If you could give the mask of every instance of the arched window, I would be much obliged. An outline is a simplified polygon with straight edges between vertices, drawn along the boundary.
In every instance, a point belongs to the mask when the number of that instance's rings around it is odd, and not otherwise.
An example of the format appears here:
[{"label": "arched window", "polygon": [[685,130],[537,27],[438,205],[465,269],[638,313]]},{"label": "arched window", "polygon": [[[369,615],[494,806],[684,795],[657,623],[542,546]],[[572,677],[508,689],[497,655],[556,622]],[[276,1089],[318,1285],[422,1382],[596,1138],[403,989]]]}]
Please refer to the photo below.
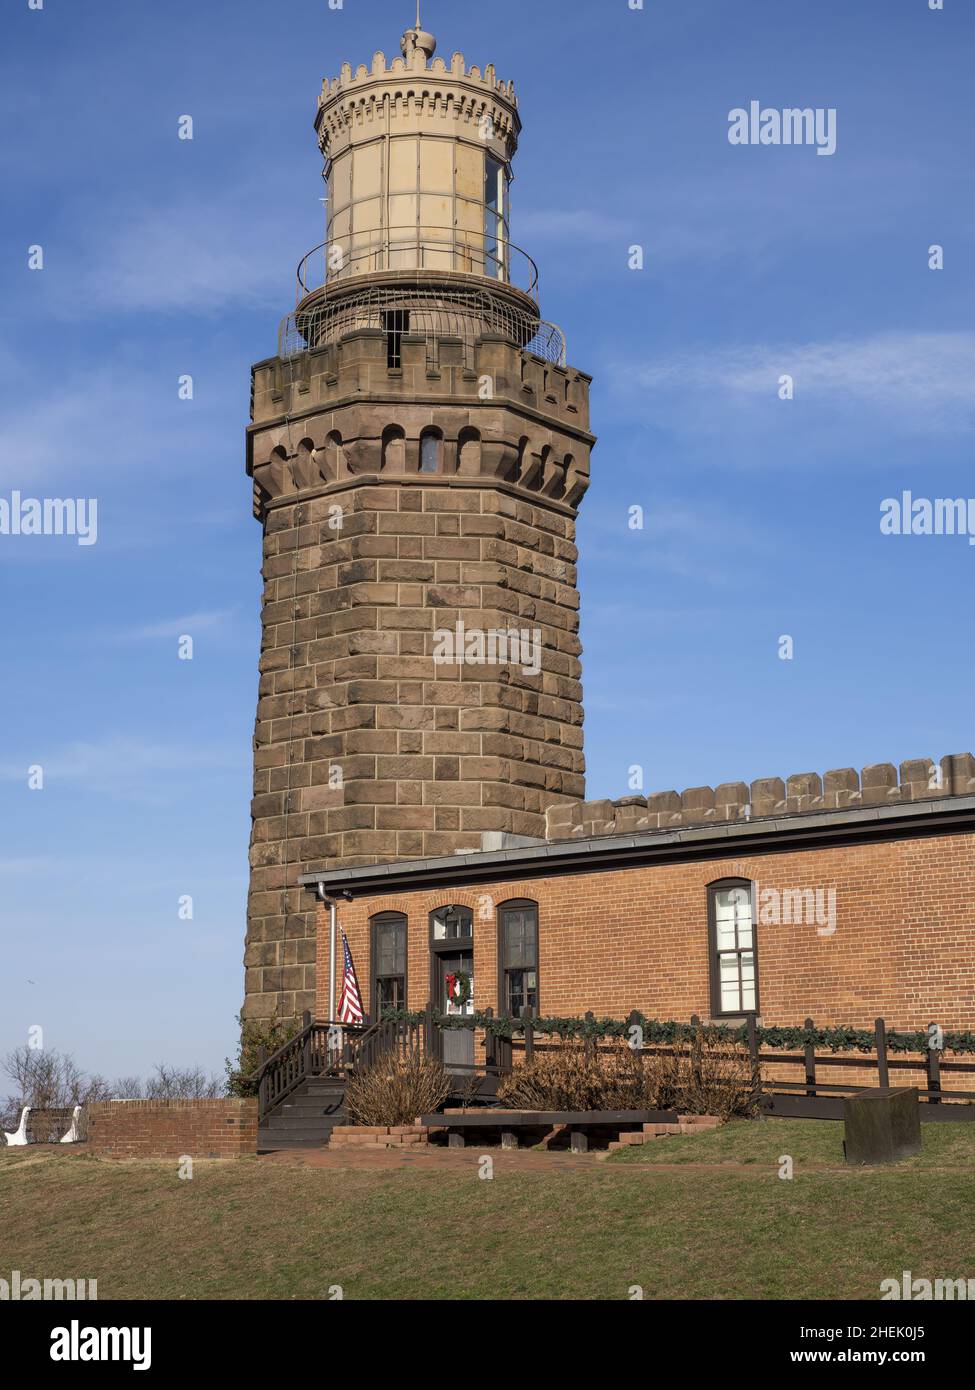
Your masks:
[{"label": "arched window", "polygon": [[315,486],[321,481],[321,472],[317,465],[315,445],[311,439],[306,438],[299,443],[293,468],[295,480],[299,489]]},{"label": "arched window", "polygon": [[431,944],[435,946],[442,943],[465,940],[470,941],[473,935],[473,915],[468,907],[450,904],[435,910],[430,916]]},{"label": "arched window", "polygon": [[340,479],[347,475],[347,462],[341,434],[337,431],[333,431],[328,434],[325,443],[325,457],[327,477],[332,480]]},{"label": "arched window", "polygon": [[458,438],[458,473],[463,476],[475,476],[480,473],[481,465],[481,438],[479,432],[473,428],[464,428]]},{"label": "arched window", "polygon": [[393,912],[379,913],[370,919],[371,944],[373,1020],[378,1020],[386,1009],[405,1009],[407,1004],[407,919],[405,915]]},{"label": "arched window", "polygon": [[550,459],[549,477],[547,481],[546,493],[555,500],[563,498],[565,494],[565,486],[568,469],[572,461],[571,455],[567,455],[561,462],[554,458]]},{"label": "arched window", "polygon": [[423,432],[420,439],[420,461],[419,472],[424,473],[438,473],[442,471],[443,461],[443,437],[439,430],[429,429]]},{"label": "arched window", "polygon": [[523,1007],[528,1006],[537,1011],[539,996],[538,950],[538,904],[529,900],[511,900],[498,907],[499,1008],[501,1012],[517,1017]]},{"label": "arched window", "polygon": [[754,886],[748,879],[727,879],[710,884],[708,888],[708,912],[711,968],[711,1009],[714,1016],[754,1013],[758,1010],[758,981]]},{"label": "arched window", "polygon": [[529,440],[527,437],[522,437],[519,442],[517,460],[513,468],[509,474],[508,481],[513,483],[522,481],[526,460],[528,456]]},{"label": "arched window", "polygon": [[382,436],[381,471],[403,472],[405,468],[405,435],[402,427],[392,425],[387,427]]}]

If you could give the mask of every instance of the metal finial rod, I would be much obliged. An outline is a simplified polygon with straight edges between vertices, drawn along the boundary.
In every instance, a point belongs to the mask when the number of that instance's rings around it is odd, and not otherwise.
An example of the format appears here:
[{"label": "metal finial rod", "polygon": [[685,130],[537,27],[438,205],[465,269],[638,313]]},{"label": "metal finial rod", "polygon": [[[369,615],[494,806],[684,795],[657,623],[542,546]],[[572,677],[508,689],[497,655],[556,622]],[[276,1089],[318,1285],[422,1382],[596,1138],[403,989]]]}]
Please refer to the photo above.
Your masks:
[{"label": "metal finial rod", "polygon": [[421,0],[417,0],[416,11],[416,27],[419,31],[421,27],[421,16],[420,12],[421,4]]}]

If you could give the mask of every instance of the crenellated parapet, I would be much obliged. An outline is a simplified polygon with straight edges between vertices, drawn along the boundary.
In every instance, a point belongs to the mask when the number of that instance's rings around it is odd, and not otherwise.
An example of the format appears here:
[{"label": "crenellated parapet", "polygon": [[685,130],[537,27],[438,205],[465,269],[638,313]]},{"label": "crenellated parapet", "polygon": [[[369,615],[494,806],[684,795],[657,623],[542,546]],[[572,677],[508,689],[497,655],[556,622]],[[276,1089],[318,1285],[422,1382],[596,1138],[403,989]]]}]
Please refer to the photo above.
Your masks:
[{"label": "crenellated parapet", "polygon": [[897,805],[952,796],[975,795],[975,759],[970,752],[944,756],[937,765],[929,759],[908,760],[897,766],[889,763],[873,764],[860,769],[844,768],[818,773],[795,774],[784,780],[777,777],[688,789],[680,793],[673,790],[612,800],[583,801],[552,806],[547,811],[546,839],[553,840],[652,831],[774,817]]},{"label": "crenellated parapet", "polygon": [[482,70],[476,65],[467,66],[463,54],[455,53],[449,65],[437,57],[428,63],[418,51],[410,62],[398,57],[388,64],[382,51],[375,53],[371,67],[344,64],[338,77],[324,80],[318,102],[315,124],[322,153],[329,162],[353,139],[378,135],[388,118],[402,130],[426,128],[433,121],[446,131],[450,126],[498,148],[506,161],[514,157],[521,126],[513,83],[498,79],[492,64]]},{"label": "crenellated parapet", "polygon": [[378,49],[374,54],[371,65],[360,64],[354,69],[348,61],[342,65],[339,76],[332,79],[324,78],[318,102],[319,108],[340,92],[361,89],[363,84],[378,78],[401,78],[425,74],[435,78],[462,79],[466,85],[483,88],[485,92],[495,95],[512,107],[518,108],[513,81],[498,78],[493,64],[488,64],[483,70],[477,65],[467,65],[464,55],[458,51],[454,51],[449,65],[441,58],[427,59],[421,50],[416,50],[409,59],[402,57],[392,59],[388,64],[384,53]]},{"label": "crenellated parapet", "polygon": [[[426,482],[436,485],[487,482],[546,500],[557,508],[576,510],[588,486],[593,437],[589,431],[589,375],[530,357],[501,338],[478,338],[471,359],[460,341],[440,340],[436,365],[431,364],[426,337],[405,335],[400,345],[401,367],[389,368],[387,336],[378,330],[361,330],[340,341],[289,359],[274,358],[256,365],[253,371],[253,422],[248,431],[248,470],[255,481],[255,515],[300,493],[340,489],[368,479]],[[432,430],[442,442],[442,467],[433,479],[421,473],[421,439]]]}]

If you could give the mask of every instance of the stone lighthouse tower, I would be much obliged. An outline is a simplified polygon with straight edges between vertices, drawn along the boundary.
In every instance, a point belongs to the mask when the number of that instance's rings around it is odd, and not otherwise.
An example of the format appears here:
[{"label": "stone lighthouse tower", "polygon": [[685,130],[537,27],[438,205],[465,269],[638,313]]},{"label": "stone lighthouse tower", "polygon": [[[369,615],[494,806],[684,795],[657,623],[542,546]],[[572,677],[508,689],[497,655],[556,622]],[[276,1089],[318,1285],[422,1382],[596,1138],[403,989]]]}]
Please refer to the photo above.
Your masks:
[{"label": "stone lighthouse tower", "polygon": [[298,267],[297,306],[281,326],[277,355],[254,366],[246,461],[263,536],[263,630],[254,753],[255,775],[244,1016],[255,1019],[314,1007],[314,905],[297,876],[316,869],[477,850],[484,831],[543,837],[546,807],[585,795],[574,518],[589,479],[588,376],[566,364],[564,337],[540,315],[537,267],[510,239],[512,167],[521,127],[513,84],[455,54],[447,61],[435,56],[436,40],[417,24],[401,40],[401,56],[343,70],[322,88],[315,122],[327,186],[325,242]]}]

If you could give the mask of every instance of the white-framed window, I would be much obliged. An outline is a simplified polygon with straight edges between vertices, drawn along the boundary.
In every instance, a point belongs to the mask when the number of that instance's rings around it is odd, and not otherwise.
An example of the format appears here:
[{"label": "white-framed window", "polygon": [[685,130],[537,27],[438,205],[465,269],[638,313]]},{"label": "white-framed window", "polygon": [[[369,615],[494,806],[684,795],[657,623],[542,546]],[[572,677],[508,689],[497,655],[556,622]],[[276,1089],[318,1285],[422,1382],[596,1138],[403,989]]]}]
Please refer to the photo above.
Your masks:
[{"label": "white-framed window", "polygon": [[709,930],[711,942],[711,1004],[713,1013],[723,1015],[758,1012],[758,978],[753,885],[747,880],[726,880],[709,886]]},{"label": "white-framed window", "polygon": [[485,269],[487,274],[499,279],[507,279],[507,238],[506,231],[508,218],[507,199],[507,173],[504,165],[487,153],[485,160],[484,210],[485,260]]}]

